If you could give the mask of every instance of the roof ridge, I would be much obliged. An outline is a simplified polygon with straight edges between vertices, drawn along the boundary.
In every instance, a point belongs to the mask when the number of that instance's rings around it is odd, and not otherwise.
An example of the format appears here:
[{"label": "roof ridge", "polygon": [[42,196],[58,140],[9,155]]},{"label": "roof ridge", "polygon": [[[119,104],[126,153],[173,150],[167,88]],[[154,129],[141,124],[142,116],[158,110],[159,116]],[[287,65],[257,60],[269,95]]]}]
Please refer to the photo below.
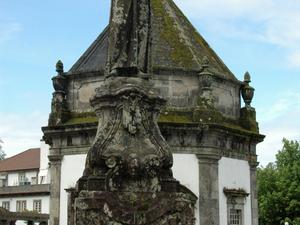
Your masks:
[{"label": "roof ridge", "polygon": [[5,160],[0,161],[0,163],[6,161],[6,160],[14,158],[26,152],[34,150],[41,150],[41,148],[30,148],[26,150],[17,154],[10,157],[8,158],[3,159]]},{"label": "roof ridge", "polygon": [[173,0],[169,0],[172,7],[178,11],[186,22],[187,23],[188,23],[191,28],[192,28],[196,35],[198,35],[203,43],[203,44],[207,49],[209,52],[215,56],[217,61],[219,62],[221,67],[223,67],[223,69],[227,70],[230,76],[235,80],[237,80],[237,79],[229,68],[224,62],[221,58],[210,45],[198,30],[192,23],[189,19],[183,12],[176,4]]},{"label": "roof ridge", "polygon": [[21,170],[29,170],[38,169],[40,168],[41,150],[40,148],[30,148],[26,150],[6,159],[2,161],[0,161],[0,172],[18,171]]}]

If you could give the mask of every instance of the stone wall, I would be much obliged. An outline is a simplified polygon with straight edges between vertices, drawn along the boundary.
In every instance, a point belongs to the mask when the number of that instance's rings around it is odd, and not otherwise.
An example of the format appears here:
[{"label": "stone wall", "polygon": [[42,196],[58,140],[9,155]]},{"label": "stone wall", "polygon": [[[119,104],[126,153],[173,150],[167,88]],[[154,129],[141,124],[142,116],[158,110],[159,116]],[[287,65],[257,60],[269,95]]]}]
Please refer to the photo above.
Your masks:
[{"label": "stone wall", "polygon": [[[161,96],[167,100],[167,107],[184,109],[188,108],[192,108],[196,106],[200,91],[201,88],[197,74],[189,75],[170,75],[164,74],[154,76],[153,79],[155,86]],[[103,77],[98,73],[93,74],[69,75],[69,86],[67,96],[69,108],[72,112],[80,113],[92,111],[89,100],[94,93],[96,87],[100,87],[103,82]],[[240,83],[230,81],[216,76],[212,85],[212,93],[214,101],[214,105],[218,111],[220,111],[224,116],[235,119],[239,118],[239,113],[241,104],[240,101]]]}]

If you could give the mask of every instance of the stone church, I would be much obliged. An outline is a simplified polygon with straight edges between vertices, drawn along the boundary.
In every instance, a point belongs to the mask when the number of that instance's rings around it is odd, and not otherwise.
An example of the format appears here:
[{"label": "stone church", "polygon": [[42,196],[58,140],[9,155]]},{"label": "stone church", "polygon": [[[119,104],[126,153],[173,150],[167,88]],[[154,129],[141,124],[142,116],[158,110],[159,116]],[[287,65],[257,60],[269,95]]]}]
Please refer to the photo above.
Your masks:
[{"label": "stone church", "polygon": [[[256,181],[256,172],[257,164],[256,145],[264,140],[264,136],[259,133],[255,110],[251,105],[254,90],[250,85],[251,79],[249,73],[245,73],[244,80],[240,82],[192,25],[172,0],[150,0],[148,25],[151,29],[147,33],[148,46],[146,59],[147,63],[147,73],[141,73],[154,87],[162,98],[166,100],[166,105],[161,109],[158,121],[160,132],[169,146],[173,154],[173,170],[174,178],[194,193],[198,199],[195,206],[195,224],[200,225],[212,224],[217,225],[235,224],[244,225],[258,225],[258,211]],[[110,35],[112,28],[111,22],[73,66],[69,71],[65,72],[61,60],[56,64],[57,75],[52,78],[54,90],[48,126],[42,128],[44,133],[44,140],[51,146],[49,156],[51,174],[50,225],[61,225],[72,224],[72,205],[70,201],[72,193],[78,180],[82,176],[85,166],[87,153],[93,144],[101,126],[90,100],[101,88],[107,78],[108,59],[112,42]]]}]

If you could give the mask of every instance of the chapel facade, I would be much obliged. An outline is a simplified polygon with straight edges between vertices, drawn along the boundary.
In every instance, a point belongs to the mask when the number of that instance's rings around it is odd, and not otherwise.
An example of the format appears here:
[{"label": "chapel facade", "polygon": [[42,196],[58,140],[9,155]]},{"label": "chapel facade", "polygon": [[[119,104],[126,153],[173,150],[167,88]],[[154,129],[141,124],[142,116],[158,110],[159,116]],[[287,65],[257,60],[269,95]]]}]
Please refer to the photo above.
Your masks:
[{"label": "chapel facade", "polygon": [[[256,145],[264,140],[264,136],[259,133],[255,110],[251,105],[254,90],[250,85],[251,79],[249,73],[245,74],[243,81],[239,81],[191,24],[172,0],[151,0],[151,22],[149,36],[150,43],[147,56],[148,78],[160,95],[168,102],[160,114],[158,122],[161,133],[171,148],[174,160],[173,172],[176,179],[191,190],[198,198],[195,210],[196,224],[204,225],[208,224],[221,225],[231,224],[258,225],[258,211],[256,181],[256,172],[257,164]],[[44,139],[51,147],[49,157],[51,174],[50,225],[60,225],[71,224],[70,211],[68,204],[68,192],[75,188],[76,182],[82,175],[85,166],[86,154],[93,143],[97,132],[98,120],[90,104],[90,99],[95,93],[95,89],[101,87],[107,76],[107,62],[109,46],[109,24],[69,71],[65,72],[61,60],[56,64],[57,75],[53,79],[54,90],[48,126],[43,127]],[[243,98],[246,106],[241,106]]]}]

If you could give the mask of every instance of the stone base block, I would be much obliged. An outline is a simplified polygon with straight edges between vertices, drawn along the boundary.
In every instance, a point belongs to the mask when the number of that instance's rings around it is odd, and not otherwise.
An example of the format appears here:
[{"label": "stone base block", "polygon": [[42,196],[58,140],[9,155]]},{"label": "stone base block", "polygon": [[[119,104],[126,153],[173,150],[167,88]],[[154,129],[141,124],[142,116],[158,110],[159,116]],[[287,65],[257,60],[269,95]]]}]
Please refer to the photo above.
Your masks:
[{"label": "stone base block", "polygon": [[120,192],[101,192],[81,191],[78,198],[75,201],[75,225],[90,225],[94,224],[101,225],[180,225],[178,224],[191,225],[195,224],[195,216],[194,218],[195,205],[197,198],[193,193],[189,192],[170,193],[166,192],[148,193]]},{"label": "stone base block", "polygon": [[254,132],[258,132],[259,130],[258,123],[256,121],[256,112],[254,108],[249,108],[245,107],[240,110],[240,119],[241,125],[245,128]]}]

